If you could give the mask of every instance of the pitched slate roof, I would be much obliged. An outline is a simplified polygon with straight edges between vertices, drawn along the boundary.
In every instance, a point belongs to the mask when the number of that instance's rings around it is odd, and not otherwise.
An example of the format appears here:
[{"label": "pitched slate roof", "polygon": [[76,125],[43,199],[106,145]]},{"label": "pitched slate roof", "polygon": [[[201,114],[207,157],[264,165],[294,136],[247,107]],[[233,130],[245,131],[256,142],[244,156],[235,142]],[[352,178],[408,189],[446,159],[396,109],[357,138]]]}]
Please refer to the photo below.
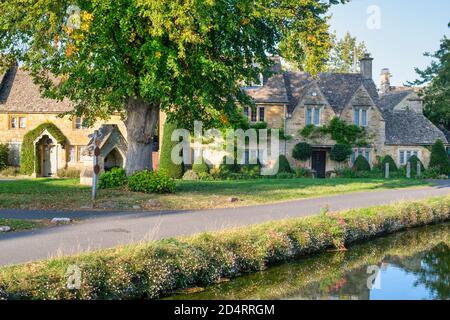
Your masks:
[{"label": "pitched slate roof", "polygon": [[303,97],[310,85],[316,83],[331,106],[337,114],[341,113],[342,111],[352,98],[357,90],[362,86],[366,89],[374,102],[378,101],[378,95],[375,83],[371,80],[364,80],[361,74],[339,73],[320,73],[317,78],[312,77],[310,74],[302,72],[287,72],[284,76],[289,98],[289,110],[291,113],[296,106]]},{"label": "pitched slate roof", "polygon": [[289,102],[287,94],[285,82],[282,74],[275,74],[264,82],[264,85],[260,87],[244,87],[243,90],[257,103],[279,103],[286,104]]},{"label": "pitched slate roof", "polygon": [[37,85],[34,84],[31,76],[25,71],[17,67],[13,67],[4,75],[0,85],[0,112],[15,112],[38,113],[59,113],[71,111],[73,108],[68,101],[57,101],[52,99],[42,98]]},{"label": "pitched slate roof", "polygon": [[386,144],[393,145],[432,145],[437,139],[441,139],[445,143],[449,143],[444,133],[440,130],[429,120],[421,113],[419,113],[412,111],[393,111],[394,107],[397,105],[410,94],[416,92],[412,89],[408,90],[399,90],[387,93],[381,96],[378,103],[383,113],[383,116],[385,120],[386,136]]}]

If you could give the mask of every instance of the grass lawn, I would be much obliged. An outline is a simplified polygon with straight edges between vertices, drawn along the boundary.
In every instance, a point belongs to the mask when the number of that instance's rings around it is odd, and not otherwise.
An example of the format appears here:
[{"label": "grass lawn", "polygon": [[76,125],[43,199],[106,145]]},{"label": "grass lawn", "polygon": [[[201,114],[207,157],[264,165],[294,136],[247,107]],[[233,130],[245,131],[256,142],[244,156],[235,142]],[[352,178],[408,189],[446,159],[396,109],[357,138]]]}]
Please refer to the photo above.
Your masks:
[{"label": "grass lawn", "polygon": [[46,226],[43,222],[37,221],[24,220],[10,219],[4,219],[0,218],[0,226],[8,226],[12,228],[11,232],[12,231],[30,230],[31,229],[40,228]]},{"label": "grass lawn", "polygon": [[[337,178],[335,179],[266,179],[227,181],[178,181],[175,194],[162,195],[134,193],[119,189],[107,190],[99,190],[95,208],[121,209],[131,208],[137,205],[147,209],[194,209],[228,207],[251,205],[348,193],[353,192],[403,188],[429,185],[425,180],[403,179],[347,179]],[[28,179],[22,180],[0,181],[0,208],[45,209],[79,209],[91,204],[89,187],[79,185],[78,179]],[[161,205],[156,207],[149,207],[144,204],[150,199],[158,199]],[[227,200],[231,197],[237,197],[240,201],[231,203]]]}]

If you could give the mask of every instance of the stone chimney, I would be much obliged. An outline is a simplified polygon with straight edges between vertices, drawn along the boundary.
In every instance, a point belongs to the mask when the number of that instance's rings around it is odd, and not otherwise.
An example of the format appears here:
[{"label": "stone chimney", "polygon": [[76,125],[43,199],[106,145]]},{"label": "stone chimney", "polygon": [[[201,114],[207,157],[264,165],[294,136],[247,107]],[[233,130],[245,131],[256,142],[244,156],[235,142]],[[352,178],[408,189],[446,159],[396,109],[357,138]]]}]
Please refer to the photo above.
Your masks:
[{"label": "stone chimney", "polygon": [[372,59],[369,53],[366,53],[362,59],[360,61],[360,65],[361,73],[363,77],[364,80],[372,80],[372,65],[373,57]]},{"label": "stone chimney", "polygon": [[383,94],[389,92],[391,87],[390,82],[391,75],[389,70],[388,68],[384,68],[381,70],[380,79],[380,93]]}]

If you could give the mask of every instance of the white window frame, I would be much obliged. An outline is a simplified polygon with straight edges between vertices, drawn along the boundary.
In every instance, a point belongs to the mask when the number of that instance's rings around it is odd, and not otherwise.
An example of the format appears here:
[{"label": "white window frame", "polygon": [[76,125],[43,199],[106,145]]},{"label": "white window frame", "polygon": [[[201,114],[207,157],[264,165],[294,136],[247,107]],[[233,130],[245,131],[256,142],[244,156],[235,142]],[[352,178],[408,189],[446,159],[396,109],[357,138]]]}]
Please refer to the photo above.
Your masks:
[{"label": "white window frame", "polygon": [[[401,166],[406,165],[409,159],[407,155],[409,151],[410,153],[410,157],[414,155],[415,155],[422,161],[421,153],[420,149],[411,148],[410,150],[409,148],[407,149],[403,148],[398,150],[398,164]],[[403,157],[402,155],[403,152]]]},{"label": "white window frame", "polygon": [[[353,107],[353,124],[360,127],[367,127],[369,124],[369,116],[370,108],[366,107]],[[361,111],[365,110],[366,112],[366,122],[367,123],[363,124],[363,115],[362,117],[363,112]],[[359,114],[358,115],[358,123],[356,123],[355,113]]]},{"label": "white window frame", "polygon": [[[305,106],[305,125],[310,125],[317,126],[315,127],[321,126],[322,122],[321,120],[322,118],[322,110],[323,106]],[[308,110],[311,110],[311,121],[309,124],[308,121]],[[318,122],[316,125],[315,121],[316,117],[315,119],[316,110],[318,110],[319,111],[318,116]]]},{"label": "white window frame", "polygon": [[[360,155],[364,156],[370,165],[372,165],[372,156],[371,154],[372,148],[368,147],[366,148],[352,148],[352,153],[350,157],[350,163],[353,164],[356,160],[356,158]],[[368,151],[368,157],[367,159],[366,154]]]}]

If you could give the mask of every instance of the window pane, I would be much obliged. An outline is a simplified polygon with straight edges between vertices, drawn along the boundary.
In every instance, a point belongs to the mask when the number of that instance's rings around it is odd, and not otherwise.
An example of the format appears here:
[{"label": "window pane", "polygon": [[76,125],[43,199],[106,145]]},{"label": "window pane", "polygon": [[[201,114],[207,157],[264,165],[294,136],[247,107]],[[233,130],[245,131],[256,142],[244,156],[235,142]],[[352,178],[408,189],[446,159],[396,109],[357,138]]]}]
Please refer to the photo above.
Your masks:
[{"label": "window pane", "polygon": [[320,108],[315,108],[314,111],[314,123],[315,125],[319,125],[320,123]]},{"label": "window pane", "polygon": [[71,163],[75,163],[76,161],[76,147],[74,146],[70,146],[68,152],[68,162]]},{"label": "window pane", "polygon": [[259,121],[264,122],[265,120],[265,109],[264,107],[260,107],[259,110]]},{"label": "window pane", "polygon": [[406,156],[406,161],[405,162],[409,161],[409,159],[411,156],[411,151],[407,151]]},{"label": "window pane", "polygon": [[249,108],[248,107],[244,107],[243,112],[245,117],[248,118],[249,114]]},{"label": "window pane", "polygon": [[307,108],[306,111],[306,125],[308,125],[312,124],[312,110],[309,108]]},{"label": "window pane", "polygon": [[251,110],[251,120],[252,122],[256,122],[257,120],[257,115],[256,110]]},{"label": "window pane", "polygon": [[365,152],[365,156],[366,160],[370,163],[370,151],[366,150]]},{"label": "window pane", "polygon": [[11,128],[18,128],[18,118],[16,117],[11,117]]},{"label": "window pane", "polygon": [[78,156],[77,161],[80,162],[83,156],[82,153],[84,152],[85,148],[85,146],[80,146],[76,147],[78,148]]},{"label": "window pane", "polygon": [[358,109],[354,109],[354,124],[358,126],[359,126],[359,111]]},{"label": "window pane", "polygon": [[24,117],[20,117],[19,120],[19,127],[21,128],[25,128],[26,126],[26,118]]},{"label": "window pane", "polygon": [[82,122],[80,117],[76,117],[75,120],[75,128],[77,129],[81,129],[81,126]]},{"label": "window pane", "polygon": [[361,123],[362,121],[362,126],[366,126],[367,124],[367,110],[361,110],[362,114],[361,118],[362,116]]},{"label": "window pane", "polygon": [[405,152],[404,151],[400,151],[400,164],[404,164],[405,162],[404,158]]}]

